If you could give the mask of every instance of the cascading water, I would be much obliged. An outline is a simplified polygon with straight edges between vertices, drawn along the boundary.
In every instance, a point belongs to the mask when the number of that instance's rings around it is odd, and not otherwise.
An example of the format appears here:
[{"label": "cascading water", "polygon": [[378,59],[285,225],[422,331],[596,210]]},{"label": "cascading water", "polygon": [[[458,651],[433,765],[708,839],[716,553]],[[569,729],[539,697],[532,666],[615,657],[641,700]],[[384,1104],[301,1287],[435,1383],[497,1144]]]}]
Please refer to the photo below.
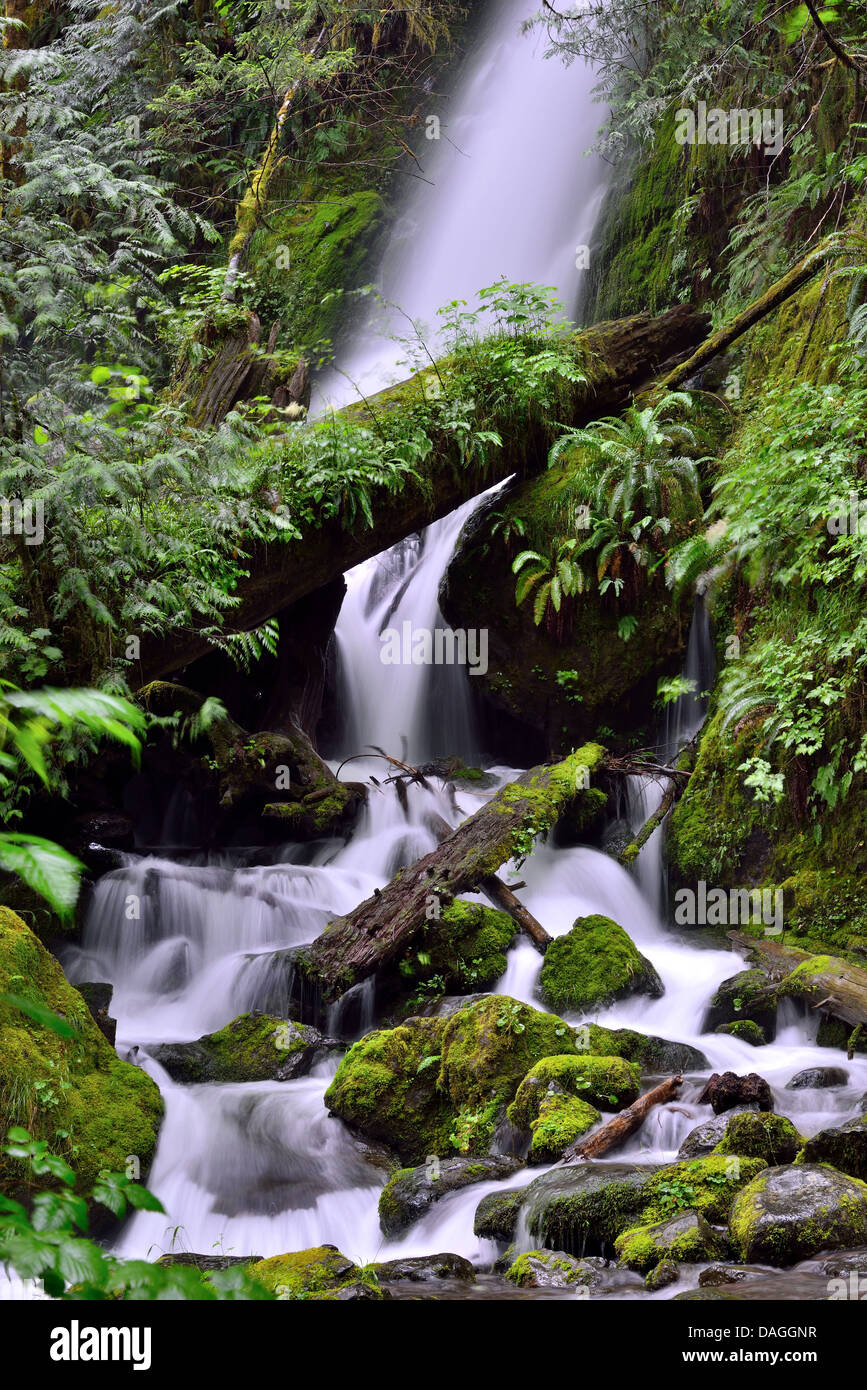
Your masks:
[{"label": "cascading water", "polygon": [[[399,1241],[383,1241],[376,1211],[383,1176],[322,1102],[336,1063],[333,1053],[302,1080],[179,1086],[148,1053],[156,1042],[194,1039],[257,1007],[279,1015],[288,999],[292,948],[314,939],[330,919],[355,905],[436,844],[435,821],[457,825],[494,790],[450,792],[432,777],[427,787],[411,783],[403,801],[387,785],[375,786],[348,842],[329,840],[287,849],[275,864],[181,863],[179,855],[130,859],[97,883],[81,947],[67,953],[70,978],[112,981],[119,1050],[147,1068],[164,1091],[166,1113],[149,1182],[168,1214],[138,1213],[120,1235],[120,1252],[150,1258],[169,1248],[266,1256],[330,1242],[355,1261],[449,1250],[484,1264],[496,1247],[473,1236],[473,1209],[496,1184],[479,1184],[443,1199]],[[414,317],[431,318],[441,302],[471,293],[501,275],[556,284],[569,302],[576,298],[575,246],[589,240],[602,185],[596,166],[573,157],[591,142],[599,116],[588,99],[593,75],[543,62],[534,41],[517,33],[526,4],[508,0],[478,44],[433,160],[431,188],[423,184],[408,206],[383,272],[383,291]],[[413,762],[454,754],[474,763],[482,757],[471,695],[473,677],[459,667],[385,664],[381,631],[440,626],[436,590],[469,507],[351,572],[336,635],[343,728],[333,766],[352,756],[352,777],[384,776],[374,746]],[[598,849],[543,845],[522,865],[522,900],[553,936],[564,934],[578,916],[601,912],[621,922],[656,968],[666,989],[662,999],[628,998],[599,1019],[700,1047],[713,1069],[753,1070],[756,1052],[738,1038],[701,1032],[707,1001],[718,984],[742,966],[738,955],[675,933],[662,923],[661,831],[646,844],[632,873]],[[762,1049],[761,1068],[783,1110],[805,1134],[851,1115],[867,1085],[867,1060],[846,1063],[849,1084],[831,1091],[780,1089],[797,1069],[844,1059],[816,1043],[802,1017],[782,1016],[776,1040]],[[663,1107],[636,1133],[617,1159],[645,1163],[673,1157],[682,1138],[698,1119],[699,1074],[694,1075],[677,1107]],[[541,959],[525,938],[518,938],[497,991],[534,1004]],[[394,353],[369,334],[349,360],[349,374],[373,390],[393,373]],[[700,692],[709,686],[707,616],[698,606],[685,670]],[[675,709],[662,741],[670,757],[702,721],[702,701],[687,696]],[[651,784],[634,782],[629,813],[635,829],[652,806]],[[372,1022],[376,1001],[368,988],[361,1002],[361,1027]],[[546,1170],[528,1167],[511,1180],[512,1187],[528,1183]],[[517,770],[490,768],[497,786]],[[171,830],[175,845],[185,841],[182,825]]]},{"label": "cascading water", "polygon": [[413,335],[408,320],[426,325],[426,345],[435,352],[438,309],[458,298],[474,303],[476,292],[505,276],[511,281],[555,286],[569,315],[576,313],[583,260],[578,248],[588,245],[606,184],[606,165],[594,156],[581,157],[594,141],[601,113],[592,100],[594,73],[580,62],[566,68],[555,59],[545,60],[543,37],[519,32],[529,10],[525,0],[503,0],[494,6],[466,64],[464,78],[439,115],[440,139],[426,141],[420,155],[424,172],[392,230],[377,277],[378,292],[389,307],[368,322],[338,358],[339,369],[322,381],[319,404],[338,406],[357,396],[357,387],[367,396],[406,374],[406,350],[393,340]]}]

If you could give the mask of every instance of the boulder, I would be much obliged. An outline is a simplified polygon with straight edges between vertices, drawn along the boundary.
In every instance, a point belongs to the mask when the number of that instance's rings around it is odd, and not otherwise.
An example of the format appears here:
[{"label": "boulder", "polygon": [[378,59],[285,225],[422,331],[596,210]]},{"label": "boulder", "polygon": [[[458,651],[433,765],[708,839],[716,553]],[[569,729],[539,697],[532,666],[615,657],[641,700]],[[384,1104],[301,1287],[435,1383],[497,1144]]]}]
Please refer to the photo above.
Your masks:
[{"label": "boulder", "polygon": [[165,1068],[173,1079],[182,1083],[278,1081],[292,1080],[307,1073],[320,1054],[343,1047],[340,1042],[325,1037],[314,1028],[261,1013],[248,1013],[240,1016],[215,1033],[203,1036],[194,1042],[157,1044],[149,1047],[150,1055]]},{"label": "boulder", "polygon": [[533,1066],[522,1081],[515,1098],[508,1110],[509,1121],[518,1129],[527,1129],[537,1114],[542,1098],[551,1086],[568,1095],[576,1096],[590,1105],[608,1111],[618,1111],[632,1104],[640,1094],[640,1074],[638,1066],[617,1056],[582,1055],[546,1057]]},{"label": "boulder", "polygon": [[489,1194],[482,1199],[476,1208],[473,1229],[475,1235],[481,1238],[503,1241],[511,1241],[514,1236],[520,1207],[525,1194],[525,1189],[506,1189],[506,1190]]},{"label": "boulder", "polygon": [[[609,1029],[597,1024],[590,1024],[587,1028],[586,1040],[591,1053],[602,1055],[614,1055],[623,1057],[639,1065],[643,1073],[668,1075],[707,1070],[709,1064],[708,1059],[701,1051],[687,1044],[640,1033],[629,1029]],[[579,1038],[583,1037],[583,1027],[578,1030]]]},{"label": "boulder", "polygon": [[[163,1102],[157,1085],[142,1069],[120,1060],[94,1020],[82,995],[67,982],[60,965],[19,916],[0,906],[0,997],[0,1035],[0,1110],[6,1125],[23,1125],[35,1140],[44,1140],[75,1169],[78,1191],[89,1194],[101,1170],[125,1171],[129,1155],[137,1158],[145,1174],[155,1149]],[[0,1152],[0,1190],[11,1196],[20,1191],[22,1176],[20,1165]],[[38,1019],[46,1010],[63,1019],[73,1036],[60,1036]],[[22,1000],[20,1009],[8,996]]]},{"label": "boulder", "polygon": [[113,995],[113,986],[105,982],[83,982],[76,986],[86,1003],[90,1013],[103,1035],[112,1047],[115,1047],[117,1022],[109,1013],[110,1006]]},{"label": "boulder", "polygon": [[516,1159],[497,1156],[470,1159],[457,1157],[445,1160],[435,1166],[431,1164],[397,1170],[381,1192],[378,1207],[381,1227],[386,1236],[393,1236],[406,1229],[427,1212],[432,1205],[453,1191],[481,1182],[503,1179],[512,1175],[521,1166]]},{"label": "boulder", "polygon": [[680,1270],[676,1260],[664,1258],[645,1276],[645,1287],[652,1293],[677,1282],[680,1276]]},{"label": "boulder", "polygon": [[744,1112],[733,1115],[726,1111],[727,1121],[724,1132],[715,1148],[715,1153],[763,1159],[768,1166],[793,1163],[804,1141],[790,1120],[773,1113]]},{"label": "boulder", "polygon": [[450,1253],[443,1253],[427,1256],[399,1258],[374,1265],[373,1270],[380,1283],[401,1281],[424,1282],[440,1279],[454,1279],[469,1283],[475,1282],[475,1271],[471,1262],[463,1257]]},{"label": "boulder", "polygon": [[745,1019],[719,1025],[714,1031],[718,1034],[733,1036],[740,1039],[752,1046],[760,1046],[765,1045],[767,1041],[764,1031],[761,1026],[751,1020]]},{"label": "boulder", "polygon": [[786,1089],[821,1089],[845,1086],[848,1082],[848,1072],[840,1067],[829,1066],[808,1068],[798,1072],[786,1083]]},{"label": "boulder", "polygon": [[611,919],[598,914],[577,919],[568,933],[553,940],[547,949],[540,977],[541,994],[545,1003],[561,1011],[578,1011],[608,1003],[635,993],[642,993],[658,999],[664,992],[662,983],[654,967],[637,949],[624,929]]},{"label": "boulder", "polygon": [[609,1163],[589,1161],[556,1168],[533,1181],[526,1189],[521,1212],[532,1238],[548,1246],[580,1253],[605,1253],[621,1230],[635,1224],[644,1204],[644,1187],[653,1169],[625,1163]]},{"label": "boulder", "polygon": [[776,1022],[776,1003],[770,1000],[765,992],[769,986],[769,980],[763,971],[757,968],[751,968],[739,972],[721,983],[711,998],[702,1027],[702,1032],[714,1032],[720,1030],[720,1026],[749,1020],[757,1025],[770,1040],[774,1037]]},{"label": "boulder", "polygon": [[739,1076],[732,1072],[728,1071],[721,1074],[713,1072],[698,1100],[699,1104],[710,1104],[715,1114],[720,1114],[737,1106],[756,1104],[761,1111],[773,1111],[773,1100],[768,1082],[754,1072]]},{"label": "boulder", "polygon": [[693,1160],[667,1165],[649,1175],[642,1189],[641,1222],[646,1225],[661,1221],[682,1208],[696,1211],[712,1224],[724,1224],[738,1192],[768,1165],[763,1158],[733,1158],[714,1153]]},{"label": "boulder", "polygon": [[739,1110],[734,1112],[729,1111],[704,1121],[689,1132],[681,1143],[676,1157],[681,1160],[696,1158],[711,1153],[724,1135],[730,1116],[737,1113],[751,1113]]},{"label": "boulder", "polygon": [[599,1111],[585,1101],[557,1090],[552,1083],[550,1088],[542,1094],[534,1117],[530,1123],[531,1139],[528,1156],[528,1163],[537,1165],[555,1162],[583,1135],[601,1119]]},{"label": "boulder", "polygon": [[695,1263],[717,1258],[721,1252],[719,1239],[705,1219],[698,1212],[687,1210],[654,1225],[634,1227],[623,1232],[615,1240],[615,1250],[622,1265],[645,1274],[664,1260],[680,1263]]},{"label": "boulder", "polygon": [[739,1194],[732,1207],[729,1226],[732,1243],[743,1260],[781,1266],[790,1265],[820,1251],[850,1248],[867,1243],[867,1184],[827,1167],[807,1163],[772,1167],[760,1174]]},{"label": "boulder", "polygon": [[[249,1266],[249,1273],[274,1297],[281,1300],[309,1299],[326,1296],[332,1298],[344,1290],[348,1297],[356,1298],[360,1271],[356,1265],[330,1244],[302,1251],[279,1255],[261,1260]],[[367,1296],[380,1296],[375,1288],[368,1288]]]},{"label": "boulder", "polygon": [[827,1163],[844,1173],[862,1180],[867,1180],[867,1114],[851,1120],[838,1127],[823,1130],[806,1141],[802,1157],[804,1163]]},{"label": "boulder", "polygon": [[521,1287],[544,1288],[573,1288],[579,1286],[589,1290],[604,1282],[601,1270],[607,1267],[607,1261],[592,1257],[584,1260],[577,1259],[563,1251],[543,1249],[520,1254],[506,1273],[506,1278]]}]

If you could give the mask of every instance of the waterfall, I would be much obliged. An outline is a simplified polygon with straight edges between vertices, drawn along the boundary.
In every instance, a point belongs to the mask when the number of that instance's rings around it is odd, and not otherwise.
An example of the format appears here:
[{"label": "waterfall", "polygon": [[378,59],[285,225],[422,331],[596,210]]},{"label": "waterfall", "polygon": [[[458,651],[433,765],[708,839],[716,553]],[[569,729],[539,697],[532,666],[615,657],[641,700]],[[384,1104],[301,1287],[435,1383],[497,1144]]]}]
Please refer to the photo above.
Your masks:
[{"label": "waterfall", "polygon": [[462,81],[442,109],[433,101],[431,114],[440,125],[426,125],[440,138],[423,141],[419,157],[423,170],[392,228],[376,279],[381,298],[401,311],[388,309],[367,320],[338,354],[336,370],[322,382],[320,401],[336,407],[357,396],[356,386],[367,396],[407,374],[406,352],[391,336],[412,334],[408,319],[425,325],[427,346],[436,351],[437,310],[458,298],[473,303],[477,292],[501,278],[554,286],[570,316],[575,314],[581,292],[582,248],[588,246],[606,185],[606,165],[594,156],[582,157],[592,144],[604,113],[592,100],[593,71],[579,61],[568,67],[544,56],[544,36],[519,32],[530,11],[527,0],[499,0],[490,10],[482,32],[467,59]]}]

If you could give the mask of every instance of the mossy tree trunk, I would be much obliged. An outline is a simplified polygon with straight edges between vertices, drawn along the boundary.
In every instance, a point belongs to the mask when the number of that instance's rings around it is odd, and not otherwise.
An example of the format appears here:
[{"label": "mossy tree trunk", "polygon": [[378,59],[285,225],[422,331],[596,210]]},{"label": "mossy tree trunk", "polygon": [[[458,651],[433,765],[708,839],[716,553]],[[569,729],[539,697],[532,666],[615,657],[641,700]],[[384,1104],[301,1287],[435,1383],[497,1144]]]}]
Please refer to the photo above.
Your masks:
[{"label": "mossy tree trunk", "polygon": [[345,917],[335,919],[304,953],[301,963],[305,977],[318,987],[325,1002],[330,1002],[392,961],[426,925],[430,931],[441,910],[458,894],[477,890],[507,859],[530,851],[536,836],[551,829],[563,815],[573,810],[579,819],[592,817],[606,800],[603,793],[586,785],[605,754],[602,747],[590,743],[557,764],[532,768],[499,792],[428,855],[396,875],[384,890],[376,892]]}]

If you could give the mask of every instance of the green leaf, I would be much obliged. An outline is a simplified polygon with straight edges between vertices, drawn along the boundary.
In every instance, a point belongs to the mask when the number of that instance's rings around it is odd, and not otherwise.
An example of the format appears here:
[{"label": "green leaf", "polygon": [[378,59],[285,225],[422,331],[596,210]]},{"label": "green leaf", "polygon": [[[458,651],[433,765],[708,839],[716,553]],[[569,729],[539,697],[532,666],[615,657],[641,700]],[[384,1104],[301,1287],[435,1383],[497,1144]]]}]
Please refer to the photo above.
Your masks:
[{"label": "green leaf", "polygon": [[[63,1038],[71,1038],[76,1036],[76,1030],[65,1020],[41,1003],[29,1000],[15,994],[1,993],[0,1002],[25,1014],[36,1022]],[[25,1130],[9,1130],[8,1137],[12,1138],[16,1132],[30,1140]]]},{"label": "green leaf", "polygon": [[47,900],[56,913],[63,918],[70,916],[78,898],[80,876],[85,866],[81,862],[53,842],[36,836],[8,832],[0,834],[0,868],[18,875],[32,889]]},{"label": "green leaf", "polygon": [[57,1249],[56,1263],[59,1272],[68,1283],[73,1284],[85,1282],[100,1284],[105,1280],[108,1270],[108,1264],[98,1247],[90,1241],[85,1239],[70,1238],[61,1242]]}]

